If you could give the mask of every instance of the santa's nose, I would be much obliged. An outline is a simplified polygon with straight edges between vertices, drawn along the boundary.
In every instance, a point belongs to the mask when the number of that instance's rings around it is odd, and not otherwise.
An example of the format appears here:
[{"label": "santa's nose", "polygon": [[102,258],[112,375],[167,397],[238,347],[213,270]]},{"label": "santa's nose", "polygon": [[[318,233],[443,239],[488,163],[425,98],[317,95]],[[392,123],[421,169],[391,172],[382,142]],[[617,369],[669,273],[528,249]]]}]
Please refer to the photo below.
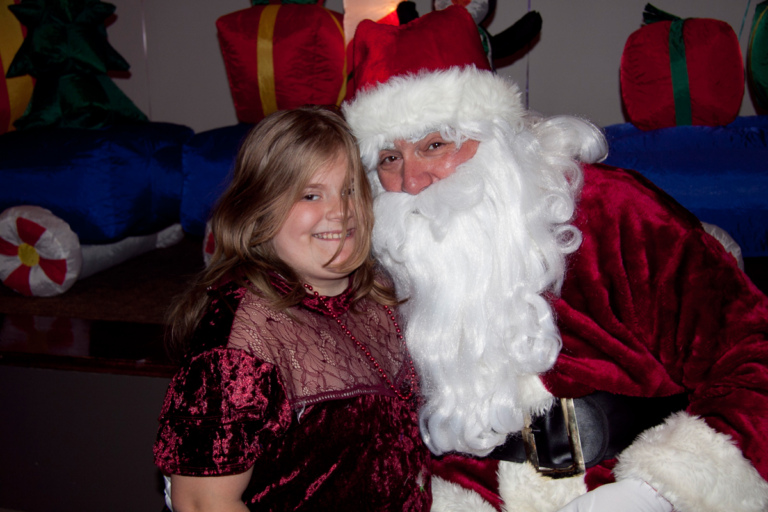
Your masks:
[{"label": "santa's nose", "polygon": [[428,163],[423,161],[409,161],[406,159],[403,163],[403,176],[402,191],[412,195],[416,195],[434,183],[441,179],[434,171]]}]

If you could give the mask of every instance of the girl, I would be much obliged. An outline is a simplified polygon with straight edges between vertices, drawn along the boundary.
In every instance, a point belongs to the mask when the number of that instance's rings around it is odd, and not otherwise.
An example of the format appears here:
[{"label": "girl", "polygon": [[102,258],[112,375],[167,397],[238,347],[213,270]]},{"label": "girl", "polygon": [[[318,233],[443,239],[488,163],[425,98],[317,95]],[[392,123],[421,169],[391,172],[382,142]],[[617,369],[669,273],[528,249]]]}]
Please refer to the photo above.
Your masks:
[{"label": "girl", "polygon": [[429,510],[431,500],[427,452],[418,435],[415,372],[391,307],[395,302],[391,289],[376,280],[370,250],[372,199],[353,136],[340,115],[319,107],[274,113],[259,124],[244,141],[237,158],[233,179],[211,215],[216,247],[212,260],[191,290],[171,311],[171,342],[183,352],[182,367],[172,380],[163,406],[154,461],[170,478],[174,512],[224,510]]}]

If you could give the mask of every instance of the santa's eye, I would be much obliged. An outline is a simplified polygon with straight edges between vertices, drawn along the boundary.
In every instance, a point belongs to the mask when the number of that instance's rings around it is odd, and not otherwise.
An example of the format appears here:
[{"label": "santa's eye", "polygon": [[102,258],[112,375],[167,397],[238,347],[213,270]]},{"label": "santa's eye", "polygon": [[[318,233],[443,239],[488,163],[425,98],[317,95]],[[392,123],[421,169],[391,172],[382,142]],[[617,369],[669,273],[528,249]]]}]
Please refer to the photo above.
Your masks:
[{"label": "santa's eye", "polygon": [[380,165],[386,165],[391,164],[397,161],[400,158],[396,155],[386,155],[382,157],[381,158],[379,164]]}]

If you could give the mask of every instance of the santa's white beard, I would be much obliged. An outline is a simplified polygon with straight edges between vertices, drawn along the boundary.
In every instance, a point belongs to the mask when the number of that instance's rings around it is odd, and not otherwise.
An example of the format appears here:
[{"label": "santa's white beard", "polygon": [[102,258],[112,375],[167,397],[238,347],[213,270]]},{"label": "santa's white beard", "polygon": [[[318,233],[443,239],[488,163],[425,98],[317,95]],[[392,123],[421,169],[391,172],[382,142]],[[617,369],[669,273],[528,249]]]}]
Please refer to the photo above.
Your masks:
[{"label": "santa's white beard", "polygon": [[508,147],[493,141],[482,142],[475,157],[460,167],[453,175],[434,184],[415,197],[405,193],[381,193],[374,203],[376,218],[373,239],[375,255],[393,277],[398,296],[409,300],[401,306],[407,343],[421,379],[425,403],[420,413],[422,436],[435,454],[453,451],[484,455],[523,427],[523,413],[546,408],[549,404],[533,403],[527,394],[533,378],[552,367],[562,345],[550,305],[541,294],[557,289],[563,278],[563,255],[578,248],[580,233],[567,223],[573,213],[573,192],[562,174],[555,178],[540,173],[541,165],[526,161],[522,167],[535,170],[526,173],[514,162],[526,157],[512,154]]}]

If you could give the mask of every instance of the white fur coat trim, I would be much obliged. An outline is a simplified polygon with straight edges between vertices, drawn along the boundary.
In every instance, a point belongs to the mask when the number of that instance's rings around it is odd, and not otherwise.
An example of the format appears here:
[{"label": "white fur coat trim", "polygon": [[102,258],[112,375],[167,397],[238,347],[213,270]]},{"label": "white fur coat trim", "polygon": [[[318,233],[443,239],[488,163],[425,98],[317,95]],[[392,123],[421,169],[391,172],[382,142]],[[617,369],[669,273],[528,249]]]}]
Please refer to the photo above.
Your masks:
[{"label": "white fur coat trim", "polygon": [[[680,412],[671,416],[662,424],[643,432],[632,445],[622,452],[614,472],[617,479],[636,478],[646,481],[674,505],[676,512],[768,512],[768,485],[727,435],[715,431],[699,418]],[[552,479],[541,475],[528,463],[500,462],[498,471],[499,491],[505,512],[555,512],[572,500],[587,491],[583,477]],[[433,476],[433,512],[492,511],[493,507],[476,493]]]},{"label": "white fur coat trim", "polygon": [[678,512],[714,512],[719,511],[740,512],[758,512],[768,510],[768,484],[734,444],[730,437],[711,428],[701,419],[682,412],[671,416],[663,424],[643,432],[634,443],[620,454],[619,462],[614,470],[617,479],[635,477],[646,481],[672,503]]},{"label": "white fur coat trim", "polygon": [[503,501],[505,512],[555,512],[566,504],[587,491],[583,476],[555,479],[543,476],[529,463],[500,462],[498,471],[499,487],[499,493]]},{"label": "white fur coat trim", "polygon": [[493,506],[482,498],[479,494],[471,490],[466,489],[457,484],[445,480],[434,475],[431,482],[433,499],[431,512],[497,512]]},{"label": "white fur coat trim", "polygon": [[[586,492],[586,486],[582,477],[555,479],[542,476],[529,463],[500,462],[498,473],[500,496],[503,502],[502,509],[506,512],[554,512],[575,498]],[[495,508],[477,493],[433,475],[432,483],[433,502],[431,512],[496,512]]]}]

